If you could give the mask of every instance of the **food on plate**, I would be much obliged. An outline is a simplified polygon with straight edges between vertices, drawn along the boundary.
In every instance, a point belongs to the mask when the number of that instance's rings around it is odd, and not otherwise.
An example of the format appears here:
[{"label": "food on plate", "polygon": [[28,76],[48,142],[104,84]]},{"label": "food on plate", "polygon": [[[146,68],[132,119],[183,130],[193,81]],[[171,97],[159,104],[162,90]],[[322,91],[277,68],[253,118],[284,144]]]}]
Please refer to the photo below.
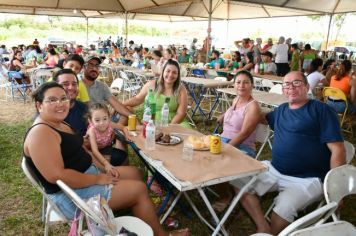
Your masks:
[{"label": "food on plate", "polygon": [[193,136],[193,135],[188,137],[188,141],[192,144],[194,150],[195,149],[200,149],[209,148],[210,146],[210,139],[211,135],[199,136]]},{"label": "food on plate", "polygon": [[161,138],[161,142],[164,143],[170,143],[171,138],[169,134],[166,134]]},{"label": "food on plate", "polygon": [[155,139],[156,142],[159,142],[163,136],[164,135],[161,131],[160,133],[156,134]]},{"label": "food on plate", "polygon": [[166,143],[169,144],[171,139],[171,136],[168,134],[164,134],[161,132],[155,135],[157,136],[155,138],[156,142]]}]

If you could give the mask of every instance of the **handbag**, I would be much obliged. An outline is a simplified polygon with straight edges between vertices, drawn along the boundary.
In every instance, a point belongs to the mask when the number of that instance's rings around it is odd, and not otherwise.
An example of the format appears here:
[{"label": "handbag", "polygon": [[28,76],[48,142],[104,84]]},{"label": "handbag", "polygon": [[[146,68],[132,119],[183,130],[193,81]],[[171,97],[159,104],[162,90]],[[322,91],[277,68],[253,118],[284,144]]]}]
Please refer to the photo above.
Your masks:
[{"label": "handbag", "polygon": [[98,194],[98,195],[92,197],[87,201],[87,205],[93,212],[105,225],[100,225],[96,222],[90,218],[90,217],[87,213],[82,211],[77,208],[74,218],[72,221],[70,230],[68,236],[80,236],[82,232],[81,232],[83,221],[85,216],[87,227],[92,236],[116,235],[117,231],[113,213],[108,204],[105,198],[104,198]]}]

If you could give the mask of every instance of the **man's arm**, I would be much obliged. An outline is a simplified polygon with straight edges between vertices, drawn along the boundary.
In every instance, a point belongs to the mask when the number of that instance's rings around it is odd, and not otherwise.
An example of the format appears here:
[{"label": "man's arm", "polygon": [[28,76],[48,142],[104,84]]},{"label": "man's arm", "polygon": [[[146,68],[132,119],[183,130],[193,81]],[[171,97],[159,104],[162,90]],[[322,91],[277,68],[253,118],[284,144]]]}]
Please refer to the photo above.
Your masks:
[{"label": "man's arm", "polygon": [[107,100],[108,102],[114,109],[116,111],[121,115],[128,117],[129,115],[134,114],[128,110],[126,106],[125,106],[120,102],[117,100],[116,100],[114,96],[110,96]]},{"label": "man's arm", "polygon": [[346,151],[343,142],[330,142],[332,143],[327,143],[327,145],[329,149],[331,152],[330,167],[331,169],[342,165],[346,164]]}]

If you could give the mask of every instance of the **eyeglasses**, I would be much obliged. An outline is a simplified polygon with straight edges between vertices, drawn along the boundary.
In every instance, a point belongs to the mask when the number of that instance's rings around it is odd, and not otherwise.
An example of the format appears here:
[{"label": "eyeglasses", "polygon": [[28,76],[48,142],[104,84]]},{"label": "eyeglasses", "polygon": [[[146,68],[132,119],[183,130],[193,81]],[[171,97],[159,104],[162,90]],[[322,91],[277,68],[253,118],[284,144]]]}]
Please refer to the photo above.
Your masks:
[{"label": "eyeglasses", "polygon": [[292,85],[294,87],[299,87],[303,84],[305,84],[304,81],[300,80],[295,80],[291,82],[284,82],[282,85],[283,88],[286,89],[290,89]]},{"label": "eyeglasses", "polygon": [[85,65],[89,68],[94,68],[99,69],[100,68],[100,64],[96,64],[88,63]]},{"label": "eyeglasses", "polygon": [[55,104],[57,105],[62,104],[60,105],[67,104],[70,102],[70,99],[66,97],[60,98],[60,99],[52,97],[51,97],[47,100],[42,101],[45,102],[49,104],[50,105],[55,105]]},{"label": "eyeglasses", "polygon": [[59,83],[64,87],[69,87],[71,85],[74,87],[78,87],[78,83],[76,82],[62,82],[64,83]]}]

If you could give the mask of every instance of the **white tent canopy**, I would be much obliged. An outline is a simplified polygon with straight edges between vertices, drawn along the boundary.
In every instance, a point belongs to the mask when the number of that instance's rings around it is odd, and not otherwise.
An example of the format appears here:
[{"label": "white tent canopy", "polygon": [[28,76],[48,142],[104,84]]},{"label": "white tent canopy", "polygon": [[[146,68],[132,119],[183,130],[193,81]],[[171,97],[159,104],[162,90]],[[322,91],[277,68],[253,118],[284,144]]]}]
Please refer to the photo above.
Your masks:
[{"label": "white tent canopy", "polygon": [[[5,13],[34,14],[32,15],[52,15],[100,18],[107,17],[121,17],[128,12],[128,19],[146,19],[164,21],[184,21],[207,20],[209,17],[209,0],[102,0],[100,1],[94,0],[0,0],[0,12]],[[238,1],[230,0],[212,0],[212,20],[225,19],[229,20],[238,19],[273,17],[294,16],[324,14],[335,14],[356,11],[356,0],[242,0]]]}]

